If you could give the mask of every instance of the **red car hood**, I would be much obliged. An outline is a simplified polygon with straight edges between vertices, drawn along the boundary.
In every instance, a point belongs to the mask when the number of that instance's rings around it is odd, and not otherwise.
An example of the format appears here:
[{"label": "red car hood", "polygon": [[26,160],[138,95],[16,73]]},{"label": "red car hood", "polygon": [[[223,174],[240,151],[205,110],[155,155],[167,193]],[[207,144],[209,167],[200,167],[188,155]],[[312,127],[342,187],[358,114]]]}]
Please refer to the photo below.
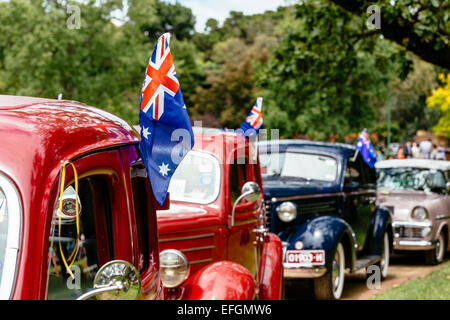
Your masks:
[{"label": "red car hood", "polygon": [[188,204],[171,202],[169,210],[157,210],[158,227],[159,233],[165,233],[185,231],[195,228],[201,228],[213,225],[217,225],[221,223],[221,213],[218,207],[213,205]]}]

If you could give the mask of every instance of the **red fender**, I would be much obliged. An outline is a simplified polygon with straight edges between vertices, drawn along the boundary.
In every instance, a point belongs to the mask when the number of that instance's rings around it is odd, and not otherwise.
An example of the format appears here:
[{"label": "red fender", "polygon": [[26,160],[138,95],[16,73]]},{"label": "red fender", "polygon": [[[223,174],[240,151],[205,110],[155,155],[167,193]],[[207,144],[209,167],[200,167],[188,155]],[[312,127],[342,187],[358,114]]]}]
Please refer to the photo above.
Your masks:
[{"label": "red fender", "polygon": [[178,292],[177,297],[171,298],[186,300],[251,300],[254,296],[255,283],[251,273],[247,269],[240,265],[229,261],[220,261],[208,265],[203,268],[187,279],[177,290]]},{"label": "red fender", "polygon": [[260,300],[279,300],[284,298],[283,273],[283,253],[281,240],[274,233],[269,233],[266,237],[264,241],[261,256],[259,272],[260,288]]}]

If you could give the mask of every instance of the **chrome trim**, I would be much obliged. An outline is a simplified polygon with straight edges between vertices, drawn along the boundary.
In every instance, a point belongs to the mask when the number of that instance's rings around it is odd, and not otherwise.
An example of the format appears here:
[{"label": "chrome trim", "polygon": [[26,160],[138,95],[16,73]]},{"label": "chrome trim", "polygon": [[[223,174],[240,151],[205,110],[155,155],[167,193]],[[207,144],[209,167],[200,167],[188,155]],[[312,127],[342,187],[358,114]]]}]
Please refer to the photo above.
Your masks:
[{"label": "chrome trim", "polygon": [[394,242],[394,249],[399,250],[428,250],[435,249],[436,243],[437,241],[416,240],[402,240],[397,238]]},{"label": "chrome trim", "polygon": [[394,228],[399,227],[421,227],[423,228],[428,227],[432,227],[433,225],[431,221],[425,221],[421,222],[417,221],[408,221],[402,222],[396,221],[392,223],[392,227]]},{"label": "chrome trim", "polygon": [[338,193],[327,193],[321,194],[307,195],[303,195],[284,197],[280,197],[278,198],[274,197],[271,199],[272,203],[277,202],[293,200],[308,199],[314,198],[329,197],[333,197],[342,196],[345,194],[341,192]]},{"label": "chrome trim", "polygon": [[3,263],[3,267],[2,276],[0,284],[0,299],[3,300],[10,299],[16,279],[16,275],[18,266],[18,258],[20,249],[22,232],[22,216],[23,212],[22,208],[21,199],[18,191],[11,180],[2,174],[0,172],[0,185],[6,197],[6,202],[8,213],[8,232],[5,253],[5,259]]},{"label": "chrome trim", "polygon": [[317,198],[333,197],[342,196],[352,196],[357,195],[372,194],[376,194],[376,190],[364,190],[366,191],[347,192],[327,193],[319,194],[307,195],[303,195],[284,197],[280,197],[278,198],[274,197],[271,199],[272,203],[276,202],[294,200],[308,199]]},{"label": "chrome trim", "polygon": [[189,240],[194,239],[198,239],[202,238],[213,237],[214,235],[214,233],[210,233],[206,234],[203,234],[194,236],[180,237],[173,238],[159,239],[159,243],[161,243],[173,241]]},{"label": "chrome trim", "polygon": [[211,246],[197,247],[191,248],[181,249],[178,251],[185,252],[189,252],[202,250],[213,249],[217,247],[213,245]]},{"label": "chrome trim", "polygon": [[199,260],[191,261],[189,264],[191,265],[196,264],[210,262],[214,260],[212,258],[208,258],[208,259]]},{"label": "chrome trim", "polygon": [[285,264],[284,265],[284,277],[293,279],[296,278],[317,278],[321,277],[325,274],[327,270],[326,267],[322,266],[317,267],[299,268],[287,268]]},{"label": "chrome trim", "polygon": [[439,215],[441,216],[436,216],[435,220],[439,220],[450,219],[450,215],[444,216],[446,215]]}]

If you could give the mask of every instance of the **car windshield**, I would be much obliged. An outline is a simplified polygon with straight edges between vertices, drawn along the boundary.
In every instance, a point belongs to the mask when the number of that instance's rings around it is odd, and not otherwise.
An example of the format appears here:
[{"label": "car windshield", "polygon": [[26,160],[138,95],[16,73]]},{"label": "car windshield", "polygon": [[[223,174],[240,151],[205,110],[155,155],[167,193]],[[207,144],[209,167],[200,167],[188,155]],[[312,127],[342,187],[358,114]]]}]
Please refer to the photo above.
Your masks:
[{"label": "car windshield", "polygon": [[287,151],[287,152],[264,154],[260,154],[261,171],[263,179],[269,179],[273,177],[281,177],[305,180],[314,180],[331,182],[337,180],[338,164],[336,160],[332,157],[315,154],[292,152]]},{"label": "car windshield", "polygon": [[384,168],[378,170],[378,180],[377,184],[379,189],[397,190],[400,191],[405,190],[428,191],[433,191],[439,189],[445,188],[445,179],[443,173],[437,170],[418,168]]},{"label": "car windshield", "polygon": [[8,231],[8,215],[7,208],[6,197],[1,187],[0,188],[0,287],[2,282],[3,268],[5,261],[7,243]]},{"label": "car windshield", "polygon": [[219,194],[220,188],[220,166],[218,160],[213,156],[204,152],[194,151],[190,151],[182,161],[176,170],[172,178],[169,186],[170,198],[171,200],[204,204],[206,204],[214,202]]}]

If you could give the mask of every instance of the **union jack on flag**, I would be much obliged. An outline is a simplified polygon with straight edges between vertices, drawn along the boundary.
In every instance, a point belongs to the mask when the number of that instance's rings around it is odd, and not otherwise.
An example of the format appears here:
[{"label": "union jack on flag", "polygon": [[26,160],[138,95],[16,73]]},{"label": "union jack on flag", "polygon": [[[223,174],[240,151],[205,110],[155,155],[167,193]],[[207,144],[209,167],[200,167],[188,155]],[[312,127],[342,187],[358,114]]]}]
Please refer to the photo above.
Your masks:
[{"label": "union jack on flag", "polygon": [[371,168],[373,168],[377,160],[376,155],[366,130],[365,128],[360,134],[357,142],[356,145],[357,150],[360,152],[364,160],[369,166]]},{"label": "union jack on flag", "polygon": [[178,165],[194,144],[194,137],[188,114],[184,103],[171,52],[169,46],[170,34],[166,33],[160,37],[150,58],[143,85],[140,104],[139,121],[141,132],[141,140],[139,146],[139,150],[150,180],[155,198],[161,206],[165,201],[170,181]]},{"label": "union jack on flag", "polygon": [[245,132],[250,129],[255,129],[257,135],[263,124],[262,107],[263,98],[262,97],[258,97],[256,103],[251,110],[250,113],[246,119],[243,123],[240,128],[241,129]]},{"label": "union jack on flag", "polygon": [[[172,56],[169,45],[170,39],[170,34],[166,33],[160,37],[151,57],[147,68],[142,90],[140,106],[142,111],[146,113],[152,107],[152,116],[157,122],[164,113],[164,100],[165,94],[167,94],[174,98],[179,89],[179,82],[177,78]],[[186,108],[181,98],[180,103],[183,103],[182,107]]]}]

